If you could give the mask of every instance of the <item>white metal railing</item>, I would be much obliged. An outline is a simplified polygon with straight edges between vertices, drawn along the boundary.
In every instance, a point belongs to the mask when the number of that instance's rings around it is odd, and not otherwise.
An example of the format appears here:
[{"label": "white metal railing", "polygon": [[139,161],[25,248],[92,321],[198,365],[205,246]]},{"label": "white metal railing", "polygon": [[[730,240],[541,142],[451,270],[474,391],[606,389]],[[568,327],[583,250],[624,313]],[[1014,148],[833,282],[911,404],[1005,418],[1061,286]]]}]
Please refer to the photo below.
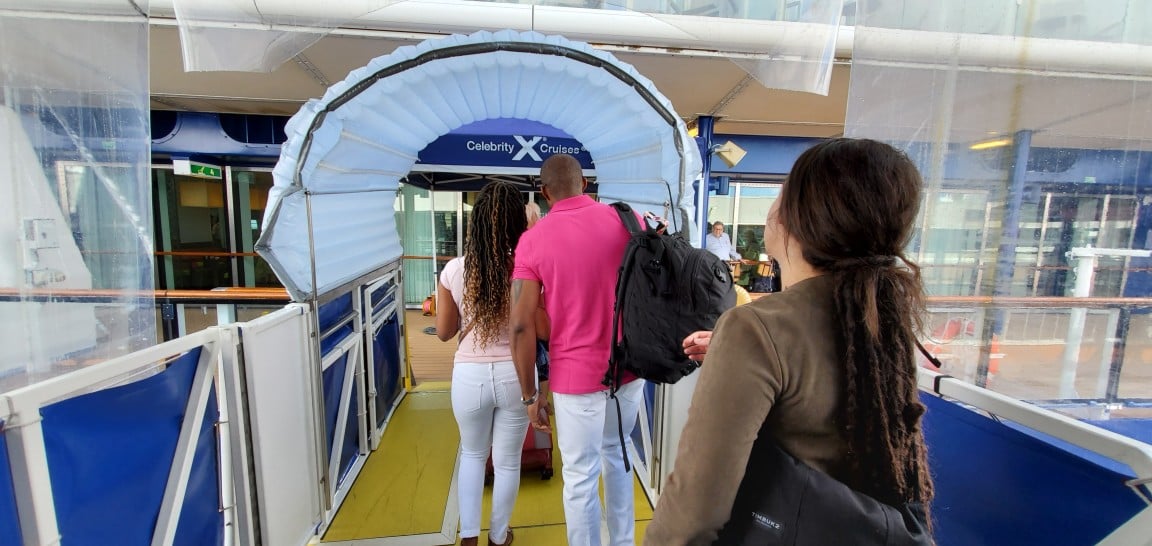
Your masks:
[{"label": "white metal railing", "polygon": [[1113,432],[1096,427],[1067,416],[985,389],[967,383],[958,379],[920,368],[918,379],[920,388],[963,403],[1054,437],[1086,450],[1128,465],[1136,475],[1126,483],[1148,506],[1134,517],[1103,540],[1101,544],[1123,546],[1152,543],[1152,498],[1145,492],[1152,481],[1152,446]]},{"label": "white metal railing", "polygon": [[[24,546],[58,545],[62,540],[52,488],[54,472],[72,472],[72,468],[50,468],[40,411],[49,404],[141,379],[182,354],[201,348],[177,441],[151,542],[153,546],[172,545],[186,496],[202,424],[208,419],[215,421],[219,498],[209,500],[222,511],[223,545],[302,545],[316,538],[331,521],[370,451],[377,448],[380,434],[404,392],[384,412],[382,425],[369,424],[369,408],[375,408],[375,388],[369,397],[369,385],[381,384],[364,353],[370,351],[378,325],[393,319],[403,322],[399,261],[341,289],[352,297],[352,310],[327,332],[351,325],[351,332],[321,356],[317,319],[318,304],[291,304],[255,320],[212,327],[162,344],[0,395],[0,412],[10,460],[11,473]],[[325,422],[322,372],[342,357],[348,358],[339,391],[337,420],[331,452],[324,449]],[[350,419],[357,420],[356,457],[344,481],[340,481],[346,426]],[[214,386],[218,415],[205,415]],[[393,301],[374,310],[371,304],[373,294]],[[399,352],[403,362],[403,339],[397,339]],[[351,411],[354,397],[358,411]]]},{"label": "white metal railing", "polygon": [[[202,348],[180,432],[152,541],[153,546],[167,546],[173,542],[210,393],[217,370],[223,342],[220,329],[213,328],[0,395],[0,404],[8,414],[4,426],[22,535],[25,546],[45,546],[59,544],[61,539],[51,485],[52,469],[49,465],[40,411],[49,404],[119,384],[135,374],[198,348]],[[232,499],[222,499],[226,522],[234,519]],[[217,382],[217,397],[223,401],[223,382]],[[230,525],[225,532],[235,532],[235,525]],[[233,489],[222,487],[221,492]]]}]

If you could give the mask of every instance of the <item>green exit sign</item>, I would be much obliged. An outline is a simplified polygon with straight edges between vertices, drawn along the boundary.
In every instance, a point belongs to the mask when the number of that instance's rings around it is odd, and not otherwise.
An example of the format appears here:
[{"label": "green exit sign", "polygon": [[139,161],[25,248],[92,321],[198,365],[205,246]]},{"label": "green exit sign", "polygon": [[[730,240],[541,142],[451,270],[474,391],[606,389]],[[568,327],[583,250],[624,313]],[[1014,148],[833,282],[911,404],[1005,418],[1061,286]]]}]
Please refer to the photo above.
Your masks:
[{"label": "green exit sign", "polygon": [[190,174],[193,176],[199,176],[209,178],[214,178],[218,179],[221,178],[221,168],[219,167],[199,164],[192,164],[190,167]]},{"label": "green exit sign", "polygon": [[222,169],[220,166],[201,163],[185,159],[173,159],[174,174],[201,178],[218,179],[222,179]]}]

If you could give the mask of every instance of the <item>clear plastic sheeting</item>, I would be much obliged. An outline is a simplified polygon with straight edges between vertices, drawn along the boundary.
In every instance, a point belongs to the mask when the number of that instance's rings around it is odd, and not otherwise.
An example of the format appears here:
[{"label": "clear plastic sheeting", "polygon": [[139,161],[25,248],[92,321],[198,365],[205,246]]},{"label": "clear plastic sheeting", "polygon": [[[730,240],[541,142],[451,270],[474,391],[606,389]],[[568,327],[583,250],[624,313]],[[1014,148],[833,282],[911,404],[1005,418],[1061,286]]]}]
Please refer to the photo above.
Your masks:
[{"label": "clear plastic sheeting", "polygon": [[[257,247],[296,300],[327,291],[400,257],[401,251],[392,215],[394,195],[424,146],[451,130],[479,120],[505,118],[539,121],[565,131],[583,144],[594,160],[601,200],[622,200],[670,219],[675,229],[695,230],[685,223],[695,215],[690,186],[699,175],[701,164],[697,148],[671,106],[647,78],[609,54],[560,37],[505,31],[444,38],[406,47],[376,59],[330,88],[323,98],[309,101],[288,123],[265,218],[266,229]],[[364,216],[334,208],[331,215],[321,218],[327,202],[355,202],[384,199]],[[362,237],[356,230],[370,226],[379,237]],[[339,257],[339,263],[326,263],[325,256]]]},{"label": "clear plastic sheeting", "polygon": [[1146,1],[1060,2],[1001,0],[951,0],[943,3],[859,1],[845,135],[881,139],[904,149],[919,166],[926,181],[925,201],[909,255],[920,264],[928,292],[937,297],[925,337],[942,358],[947,373],[1028,401],[1073,401],[1068,412],[1092,418],[1135,411],[1131,400],[1152,398],[1148,367],[1151,361],[1152,249],[1152,50]]},{"label": "clear plastic sheeting", "polygon": [[645,14],[705,43],[709,41],[707,25],[699,25],[699,18],[704,17],[747,20],[760,22],[769,21],[785,23],[773,27],[772,32],[765,32],[763,43],[748,44],[748,52],[731,57],[732,61],[766,87],[828,95],[839,27],[844,9],[844,0],[813,0],[791,1],[758,0],[752,1],[684,0],[523,0],[498,3],[529,4],[541,6],[631,11]]},{"label": "clear plastic sheeting", "polygon": [[15,3],[0,16],[0,211],[0,294],[0,393],[152,345],[157,337],[153,290],[148,113],[148,27],[146,2],[126,2],[114,7],[101,2],[71,2],[70,12],[48,13],[32,11],[39,5]]},{"label": "clear plastic sheeting", "polygon": [[[352,23],[354,19],[403,0],[361,0],[353,4],[356,11],[337,13],[330,4],[313,0],[170,0],[179,26],[185,71],[228,71],[271,72],[283,63],[297,56],[336,27]],[[260,4],[270,4],[263,9]]]},{"label": "clear plastic sheeting", "polygon": [[778,41],[767,46],[768,50],[759,52],[766,58],[732,58],[733,62],[766,87],[806,92],[824,95],[828,94],[836,48],[836,43],[843,6],[843,0],[811,0],[800,3],[801,9],[795,23],[783,27]]}]

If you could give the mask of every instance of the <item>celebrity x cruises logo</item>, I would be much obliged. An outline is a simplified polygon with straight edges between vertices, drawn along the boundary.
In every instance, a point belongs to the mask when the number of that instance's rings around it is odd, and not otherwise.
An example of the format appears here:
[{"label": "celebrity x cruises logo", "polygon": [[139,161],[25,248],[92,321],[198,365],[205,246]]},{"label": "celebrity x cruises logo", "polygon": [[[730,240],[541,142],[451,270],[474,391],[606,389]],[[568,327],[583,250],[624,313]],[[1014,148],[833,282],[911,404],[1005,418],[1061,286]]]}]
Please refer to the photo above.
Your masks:
[{"label": "celebrity x cruises logo", "polygon": [[530,140],[526,140],[524,136],[513,135],[514,138],[521,147],[519,151],[511,158],[515,161],[519,161],[528,156],[533,160],[538,162],[543,161],[542,157],[538,154],[534,147],[544,138],[539,136],[532,137]]}]

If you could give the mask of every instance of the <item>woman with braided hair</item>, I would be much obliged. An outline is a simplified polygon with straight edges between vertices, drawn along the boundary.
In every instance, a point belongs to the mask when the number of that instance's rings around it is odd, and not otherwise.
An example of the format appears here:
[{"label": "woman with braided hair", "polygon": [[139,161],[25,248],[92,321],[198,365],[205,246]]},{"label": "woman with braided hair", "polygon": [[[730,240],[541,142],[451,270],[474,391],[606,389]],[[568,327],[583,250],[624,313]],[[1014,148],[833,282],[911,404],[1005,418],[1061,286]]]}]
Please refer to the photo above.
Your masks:
[{"label": "woman with braided hair", "polygon": [[437,336],[444,342],[459,334],[459,343],[454,359],[451,389],[452,408],[460,431],[461,455],[458,480],[461,545],[476,546],[481,526],[481,504],[487,458],[491,453],[494,473],[491,517],[488,540],[490,545],[512,544],[513,535],[509,522],[519,485],[522,447],[529,422],[520,400],[520,388],[509,345],[509,294],[514,250],[527,226],[524,198],[518,188],[508,182],[496,181],[488,184],[481,190],[473,207],[462,256],[448,262],[441,273],[437,289]]},{"label": "woman with braided hair", "polygon": [[[861,493],[889,507],[903,507],[914,512],[904,544],[930,544],[926,510],[933,493],[921,424],[924,407],[918,399],[915,356],[924,308],[920,269],[904,255],[921,201],[922,178],[906,155],[886,144],[869,140],[838,138],[820,143],[799,156],[766,220],[764,250],[778,259],[783,291],[729,311],[720,318],[712,336],[694,334],[685,340],[686,352],[697,358],[706,353],[673,468],[643,542],[671,546],[688,544],[775,543],[770,540],[736,541],[732,538],[762,531],[792,537],[797,545],[814,542],[795,530],[805,525],[798,500],[789,521],[772,519],[752,509],[748,525],[737,523],[743,509],[781,491],[784,471],[769,465],[764,446],[771,443],[816,474],[855,496]],[[844,514],[828,512],[818,514],[824,543],[873,544],[877,537],[850,524]],[[827,491],[806,492],[805,503]]]}]

